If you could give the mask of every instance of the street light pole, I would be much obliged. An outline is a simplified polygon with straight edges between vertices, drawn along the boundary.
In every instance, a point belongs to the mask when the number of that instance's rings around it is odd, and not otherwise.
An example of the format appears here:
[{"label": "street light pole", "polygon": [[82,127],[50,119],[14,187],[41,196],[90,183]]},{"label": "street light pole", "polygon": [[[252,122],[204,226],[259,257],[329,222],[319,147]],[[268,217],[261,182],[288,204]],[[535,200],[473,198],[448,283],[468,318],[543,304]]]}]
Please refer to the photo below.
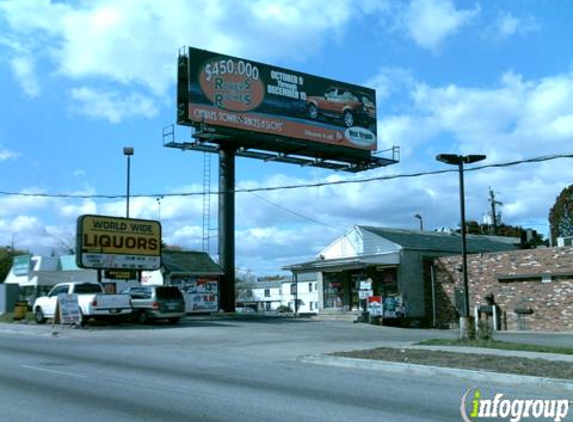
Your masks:
[{"label": "street light pole", "polygon": [[158,221],[161,221],[161,201],[164,197],[165,196],[161,196],[157,198],[156,199],[158,206]]},{"label": "street light pole", "polygon": [[423,223],[423,218],[418,212],[414,217],[418,219],[419,219],[419,223],[420,231],[422,231],[424,230]]},{"label": "street light pole", "polygon": [[460,211],[461,217],[462,256],[462,269],[464,292],[464,308],[463,317],[465,317],[466,328],[461,328],[462,338],[467,338],[469,335],[464,335],[468,329],[467,324],[469,324],[468,318],[470,313],[469,306],[469,284],[467,266],[467,243],[466,230],[465,207],[465,199],[464,176],[463,160],[459,160],[458,166],[459,178]]},{"label": "street light pole", "polygon": [[452,154],[440,154],[436,156],[436,160],[449,164],[458,166],[459,180],[460,207],[461,221],[462,255],[462,272],[464,292],[464,308],[461,313],[460,318],[460,339],[469,339],[469,318],[470,312],[469,305],[469,286],[467,264],[467,243],[466,230],[465,207],[464,171],[464,163],[471,164],[485,159],[486,155],[471,155],[463,156]]},{"label": "street light pole", "polygon": [[127,156],[127,184],[126,205],[126,218],[129,218],[129,212],[130,206],[129,208],[130,196],[130,159],[131,157],[134,153],[134,148],[132,147],[124,147],[123,150],[124,155]]}]

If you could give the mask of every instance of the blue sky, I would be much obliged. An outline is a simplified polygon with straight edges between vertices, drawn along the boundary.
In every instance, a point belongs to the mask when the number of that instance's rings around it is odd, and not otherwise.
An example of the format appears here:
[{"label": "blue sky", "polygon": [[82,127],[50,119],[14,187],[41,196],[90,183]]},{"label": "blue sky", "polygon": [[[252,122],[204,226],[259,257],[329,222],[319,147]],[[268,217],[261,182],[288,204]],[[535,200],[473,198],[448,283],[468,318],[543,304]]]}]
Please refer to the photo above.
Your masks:
[{"label": "blue sky", "polygon": [[[194,249],[201,248],[202,204],[201,196],[156,198],[164,193],[201,192],[203,181],[203,154],[162,147],[161,129],[175,120],[176,56],[180,47],[187,45],[375,88],[378,102],[378,149],[399,145],[402,160],[396,165],[355,175],[238,158],[236,183],[241,187],[281,186],[429,171],[445,168],[433,158],[439,153],[486,154],[488,164],[570,152],[573,138],[573,1],[331,0],[162,0],[98,0],[84,1],[0,0],[0,191],[49,194],[122,195],[125,191],[126,160],[121,148],[133,145],[131,193],[151,196],[132,200],[131,217],[161,219],[166,242]],[[459,219],[457,176],[453,174],[408,179],[237,195],[237,266],[270,275],[286,264],[308,260],[355,223],[417,229],[416,213],[423,215],[425,228],[457,227]],[[570,158],[466,174],[467,218],[479,220],[489,211],[488,194],[490,186],[502,203],[503,222],[534,228],[547,235],[547,214],[561,190],[571,183]],[[77,216],[89,213],[124,216],[124,199],[81,199],[0,195],[0,242],[42,253],[73,243]],[[211,228],[216,228],[216,197],[211,198]],[[217,189],[217,160],[213,157],[212,186]],[[179,139],[190,138],[189,130],[182,127],[176,132]],[[216,254],[216,240],[211,241],[211,254]]]}]

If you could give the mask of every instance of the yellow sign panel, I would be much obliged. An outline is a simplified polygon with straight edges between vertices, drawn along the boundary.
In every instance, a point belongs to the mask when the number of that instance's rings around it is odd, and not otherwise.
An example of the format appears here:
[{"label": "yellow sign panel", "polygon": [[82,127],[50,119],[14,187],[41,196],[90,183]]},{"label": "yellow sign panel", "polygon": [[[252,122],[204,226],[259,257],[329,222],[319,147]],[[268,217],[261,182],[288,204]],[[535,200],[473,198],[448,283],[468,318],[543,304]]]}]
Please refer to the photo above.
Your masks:
[{"label": "yellow sign panel", "polygon": [[150,265],[155,267],[161,254],[161,225],[158,221],[90,215],[85,215],[78,218],[77,237],[77,247],[78,265],[85,268],[102,268],[141,269]]}]

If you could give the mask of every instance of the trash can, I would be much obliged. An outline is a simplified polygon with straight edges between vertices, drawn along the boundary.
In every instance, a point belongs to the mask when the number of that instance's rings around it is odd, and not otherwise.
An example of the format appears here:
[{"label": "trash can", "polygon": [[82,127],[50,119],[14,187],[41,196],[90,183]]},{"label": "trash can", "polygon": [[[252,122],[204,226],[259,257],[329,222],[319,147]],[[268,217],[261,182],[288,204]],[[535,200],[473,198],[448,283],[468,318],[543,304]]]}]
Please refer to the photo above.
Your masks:
[{"label": "trash can", "polygon": [[27,302],[23,301],[19,301],[18,303],[17,301],[14,307],[14,312],[13,319],[16,320],[21,320],[26,318],[27,308]]},{"label": "trash can", "polygon": [[525,331],[528,329],[527,326],[527,316],[533,314],[534,310],[533,309],[528,307],[519,306],[514,309],[514,311],[517,316],[517,330],[520,331]]}]

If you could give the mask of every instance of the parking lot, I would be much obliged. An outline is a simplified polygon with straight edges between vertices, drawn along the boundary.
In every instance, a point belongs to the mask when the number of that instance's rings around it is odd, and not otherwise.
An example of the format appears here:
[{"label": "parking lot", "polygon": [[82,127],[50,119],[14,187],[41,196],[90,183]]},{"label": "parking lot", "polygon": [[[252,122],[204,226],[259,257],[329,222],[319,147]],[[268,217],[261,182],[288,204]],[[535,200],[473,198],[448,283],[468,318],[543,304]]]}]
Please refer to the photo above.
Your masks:
[{"label": "parking lot", "polygon": [[[456,338],[458,332],[451,330],[414,329],[370,325],[345,321],[320,321],[313,318],[299,318],[295,317],[239,315],[235,316],[187,316],[176,326],[160,320],[150,324],[140,324],[129,322],[117,324],[107,324],[103,322],[92,323],[84,328],[78,329],[66,326],[47,324],[41,327],[33,323],[23,324],[1,324],[0,330],[18,332],[35,335],[104,340],[111,343],[162,344],[190,345],[203,348],[215,347],[219,350],[227,348],[232,350],[247,349],[253,353],[272,356],[293,357],[305,354],[353,350],[387,346],[393,346],[435,338]],[[573,347],[573,334],[567,333],[498,332],[495,337],[500,340],[536,344]]]}]

